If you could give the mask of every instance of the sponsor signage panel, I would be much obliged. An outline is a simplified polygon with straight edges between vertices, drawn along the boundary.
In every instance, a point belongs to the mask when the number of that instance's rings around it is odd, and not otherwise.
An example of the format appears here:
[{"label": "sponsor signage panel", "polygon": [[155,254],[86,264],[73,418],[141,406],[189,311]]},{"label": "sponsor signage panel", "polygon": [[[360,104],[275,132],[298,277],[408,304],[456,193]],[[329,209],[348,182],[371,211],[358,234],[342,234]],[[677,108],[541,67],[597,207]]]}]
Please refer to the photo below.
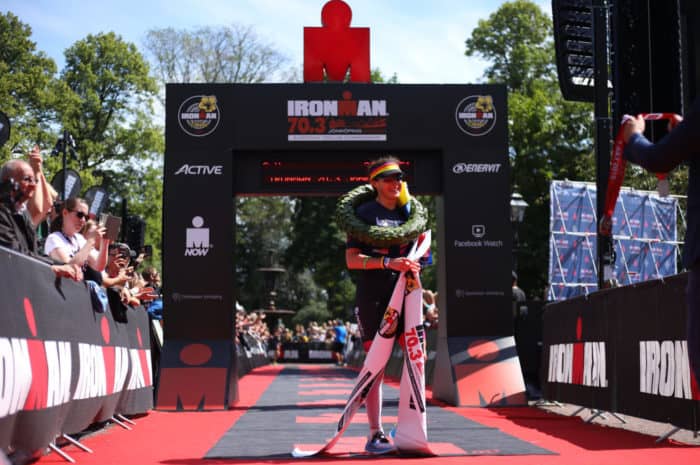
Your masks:
[{"label": "sponsor signage panel", "polygon": [[171,152],[165,159],[166,184],[164,190],[164,279],[168,284],[163,295],[169,317],[166,323],[166,332],[179,339],[192,338],[208,340],[229,338],[231,331],[227,324],[233,325],[230,309],[233,302],[232,291],[233,205],[231,189],[232,177],[232,162],[230,153],[199,153]]},{"label": "sponsor signage panel", "polygon": [[684,290],[687,283],[687,273],[659,280],[593,293],[587,298],[579,297],[547,306],[544,317],[543,358],[542,368],[543,392],[545,398],[603,410],[618,412],[694,430],[698,427],[700,393],[690,371],[685,333],[686,306]]},{"label": "sponsor signage panel", "polygon": [[58,281],[47,265],[0,248],[0,294],[3,300],[3,310],[0,314],[0,418],[0,450],[8,450],[9,446],[30,453],[43,450],[62,433],[70,434],[80,432],[92,423],[106,420],[116,414],[135,414],[148,412],[153,407],[152,376],[148,314],[141,307],[129,311],[126,322],[116,322],[110,313],[96,313],[91,306],[89,293],[84,284],[63,279]]},{"label": "sponsor signage panel", "polygon": [[560,398],[586,402],[577,405],[590,405],[605,410],[614,410],[612,385],[615,381],[615,367],[613,363],[614,346],[609,339],[605,309],[603,305],[603,296],[594,295],[587,298],[576,298],[561,303],[564,307],[561,315],[554,315],[555,310],[551,304],[545,311],[545,322],[549,318],[556,318],[557,327],[546,324],[543,332],[544,348],[544,360],[541,373],[546,381],[545,398]]},{"label": "sponsor signage panel", "polygon": [[[549,300],[561,300],[597,291],[596,259],[597,225],[595,212],[596,198],[596,186],[590,183],[563,181],[553,181],[550,187],[550,227]],[[632,284],[675,274],[677,270],[676,222],[677,200],[673,198],[663,198],[653,193],[623,189],[620,194],[613,218],[613,232],[616,257],[615,268],[615,277],[620,284]]]}]

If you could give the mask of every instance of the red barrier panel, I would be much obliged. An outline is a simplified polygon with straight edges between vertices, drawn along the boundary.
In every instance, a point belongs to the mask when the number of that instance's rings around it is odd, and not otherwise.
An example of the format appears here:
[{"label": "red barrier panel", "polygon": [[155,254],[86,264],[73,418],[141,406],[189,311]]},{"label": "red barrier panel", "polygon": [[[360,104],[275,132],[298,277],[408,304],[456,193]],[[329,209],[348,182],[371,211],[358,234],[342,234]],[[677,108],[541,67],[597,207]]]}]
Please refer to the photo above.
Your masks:
[{"label": "red barrier panel", "polygon": [[685,429],[698,430],[700,417],[700,397],[690,371],[686,339],[686,312],[685,289],[688,276],[684,273],[667,278],[593,293],[587,296],[547,305],[544,316],[542,374],[543,398],[570,403],[586,407],[627,414],[655,421],[666,422]]},{"label": "red barrier panel", "polygon": [[59,435],[77,433],[93,423],[106,420],[116,414],[133,414],[149,412],[153,404],[151,360],[148,316],[143,308],[129,309],[126,323],[116,322],[110,313],[96,313],[92,308],[89,292],[85,284],[56,278],[47,265],[0,247],[0,378],[0,450],[8,452],[10,448],[31,454],[43,450]]}]

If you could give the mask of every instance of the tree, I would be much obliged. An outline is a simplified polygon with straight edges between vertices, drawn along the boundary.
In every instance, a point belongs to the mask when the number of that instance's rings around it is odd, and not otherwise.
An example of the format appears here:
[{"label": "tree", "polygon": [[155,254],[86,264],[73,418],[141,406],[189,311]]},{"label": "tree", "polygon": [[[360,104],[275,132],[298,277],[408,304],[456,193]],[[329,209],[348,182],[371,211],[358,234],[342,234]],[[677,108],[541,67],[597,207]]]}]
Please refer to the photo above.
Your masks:
[{"label": "tree", "polygon": [[472,32],[471,37],[466,40],[466,56],[478,54],[492,63],[483,73],[487,81],[505,83],[510,91],[527,92],[528,87],[536,81],[545,80],[551,81],[555,77],[552,23],[536,4],[529,0],[515,0],[504,4],[486,20],[479,20],[478,25]]},{"label": "tree", "polygon": [[[150,77],[148,64],[133,44],[125,42],[113,32],[90,35],[78,41],[65,51],[66,65],[60,76],[65,89],[61,104],[56,110],[60,127],[70,132],[76,141],[77,160],[70,165],[81,174],[84,187],[102,183],[112,195],[127,200],[129,214],[142,215],[146,222],[146,241],[154,246],[153,262],[158,262],[161,248],[161,203],[162,181],[161,156],[164,146],[162,130],[154,124],[152,106],[157,88],[155,81]],[[51,159],[46,161],[48,168],[58,172],[60,168],[58,159]],[[120,211],[118,205],[111,205],[112,211]]]},{"label": "tree", "polygon": [[338,230],[334,220],[336,197],[324,197],[318,198],[304,197],[297,200],[292,221],[291,243],[286,255],[286,261],[294,272],[302,272],[307,269],[312,271],[315,283],[327,293],[327,308],[334,317],[347,318],[354,296],[355,287],[351,280],[345,265],[344,233]]},{"label": "tree", "polygon": [[[287,62],[287,58],[259,38],[251,27],[234,24],[230,26],[213,27],[207,26],[192,30],[177,30],[173,28],[155,29],[148,32],[144,41],[144,46],[151,56],[155,74],[162,87],[167,82],[188,83],[200,82],[221,83],[259,83],[269,79],[277,73],[283,73],[282,67]],[[294,72],[287,71],[286,80],[296,79]]]},{"label": "tree", "polygon": [[[282,258],[289,245],[288,233],[293,209],[293,201],[284,197],[254,197],[244,198],[236,197],[235,265],[238,294],[237,299],[247,308],[266,308],[269,301],[263,273],[257,269],[274,265],[286,266]],[[294,294],[288,292],[290,275],[286,274],[278,278],[278,298],[276,302],[278,307],[291,305],[289,299],[295,299]]]},{"label": "tree", "polygon": [[380,68],[375,68],[371,70],[370,80],[373,83],[397,84],[399,83],[397,74],[395,73],[388,79],[384,76]]},{"label": "tree", "polygon": [[50,133],[50,128],[55,119],[54,109],[61,94],[61,84],[55,77],[56,65],[45,53],[36,51],[36,44],[30,40],[31,28],[20,21],[18,17],[9,12],[0,15],[0,110],[8,116],[12,125],[11,139],[0,151],[0,164],[9,158],[10,154],[16,150],[26,152],[36,143],[44,147],[55,140]]},{"label": "tree", "polygon": [[564,101],[559,90],[555,70],[555,58],[551,20],[531,0],[516,0],[505,3],[487,19],[480,21],[466,42],[466,56],[480,55],[491,63],[483,75],[489,83],[504,83],[508,89],[509,107],[509,135],[512,185],[530,205],[519,234],[520,244],[518,266],[519,282],[529,295],[540,297],[547,284],[547,272],[549,248],[549,185],[552,180],[562,179],[594,181],[595,168],[592,141],[593,112],[590,104]]}]

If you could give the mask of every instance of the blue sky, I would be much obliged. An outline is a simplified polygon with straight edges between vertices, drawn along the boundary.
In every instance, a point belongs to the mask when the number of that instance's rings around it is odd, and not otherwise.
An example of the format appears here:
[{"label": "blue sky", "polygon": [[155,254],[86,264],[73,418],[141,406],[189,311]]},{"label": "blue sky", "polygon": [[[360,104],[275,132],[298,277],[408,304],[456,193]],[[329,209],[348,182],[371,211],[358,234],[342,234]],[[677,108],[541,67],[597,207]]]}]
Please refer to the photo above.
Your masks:
[{"label": "blue sky", "polygon": [[[260,37],[289,58],[289,65],[301,70],[303,58],[303,26],[321,26],[320,11],[326,0],[118,0],[3,0],[0,4],[0,11],[13,13],[32,28],[32,40],[37,43],[37,49],[45,52],[56,61],[60,69],[63,65],[63,50],[90,33],[113,31],[141,48],[145,33],[151,29],[170,27],[188,29],[208,25],[214,26],[235,23],[251,26]],[[498,9],[504,0],[346,0],[353,10],[353,26],[371,28],[371,66],[380,68],[386,77],[396,73],[401,83],[424,83],[429,84],[478,82],[485,66],[482,61],[464,56],[464,42],[480,18],[484,19]],[[551,13],[551,0],[535,0],[545,12]]]}]

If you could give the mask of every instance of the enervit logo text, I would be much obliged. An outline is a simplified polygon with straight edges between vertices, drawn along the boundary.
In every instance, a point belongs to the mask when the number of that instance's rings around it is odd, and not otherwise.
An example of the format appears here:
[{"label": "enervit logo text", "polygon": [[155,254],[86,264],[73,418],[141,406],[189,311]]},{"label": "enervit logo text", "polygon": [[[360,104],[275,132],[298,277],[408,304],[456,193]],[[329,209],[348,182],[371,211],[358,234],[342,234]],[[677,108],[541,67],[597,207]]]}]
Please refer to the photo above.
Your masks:
[{"label": "enervit logo text", "polygon": [[501,163],[465,163],[456,163],[452,168],[452,172],[456,174],[486,173],[487,174],[496,173],[500,173]]}]

